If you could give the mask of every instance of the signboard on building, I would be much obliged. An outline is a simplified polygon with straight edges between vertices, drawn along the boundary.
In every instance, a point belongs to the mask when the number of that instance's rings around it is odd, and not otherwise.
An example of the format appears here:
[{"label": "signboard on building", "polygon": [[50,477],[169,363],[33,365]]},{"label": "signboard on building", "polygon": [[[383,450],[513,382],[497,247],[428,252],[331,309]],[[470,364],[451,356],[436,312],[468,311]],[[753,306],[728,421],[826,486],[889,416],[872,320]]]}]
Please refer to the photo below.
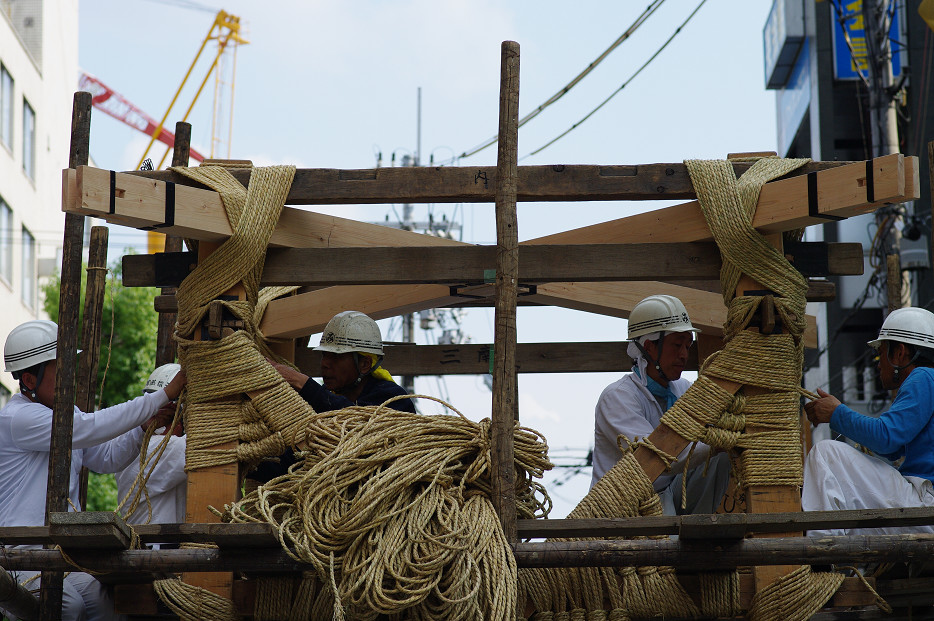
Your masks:
[{"label": "signboard on building", "polygon": [[775,0],[763,30],[763,45],[766,89],[778,89],[783,87],[788,79],[805,38],[802,4],[801,0]]},{"label": "signboard on building", "polygon": [[776,100],[778,134],[777,138],[778,154],[786,156],[806,114],[811,100],[809,39],[805,39],[799,54],[784,88],[778,90]]},{"label": "signboard on building", "polygon": [[[835,18],[833,31],[834,77],[839,80],[856,80],[861,75],[868,78],[868,58],[866,36],[862,11],[862,0],[839,0],[832,9]],[[891,25],[889,37],[891,43],[892,61],[892,77],[901,76],[904,53],[899,42],[905,40],[902,31],[902,19],[896,2],[889,2]],[[836,11],[838,8],[842,15],[842,23]],[[848,46],[846,34],[849,38]]]}]

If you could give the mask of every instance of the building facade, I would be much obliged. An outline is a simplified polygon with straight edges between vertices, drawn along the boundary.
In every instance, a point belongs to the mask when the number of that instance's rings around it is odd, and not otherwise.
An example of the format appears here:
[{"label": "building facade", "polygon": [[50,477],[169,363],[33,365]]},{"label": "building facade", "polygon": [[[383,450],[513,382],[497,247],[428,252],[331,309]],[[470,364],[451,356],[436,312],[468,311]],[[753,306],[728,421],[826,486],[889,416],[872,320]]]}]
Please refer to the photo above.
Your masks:
[{"label": "building facade", "polygon": [[[934,70],[934,34],[919,14],[920,0],[866,0],[884,12],[889,23],[892,77],[888,91],[897,117],[897,151],[918,157],[922,196],[919,201],[890,207],[877,215],[870,214],[808,229],[808,239],[863,243],[866,268],[862,276],[836,277],[837,299],[831,303],[814,305],[808,310],[818,315],[820,349],[807,355],[806,387],[826,389],[857,409],[869,414],[884,410],[889,396],[878,384],[874,358],[865,343],[876,336],[888,308],[885,281],[885,253],[900,253],[907,304],[934,307],[934,280],[931,275],[931,210],[927,143],[934,138],[934,118],[929,100]],[[867,28],[863,13],[863,0],[776,0],[763,31],[766,87],[776,90],[778,155],[847,162],[872,158],[874,125],[870,122],[870,81],[864,79],[871,47],[867,45]],[[899,247],[885,249],[880,242],[889,233],[893,233]]]},{"label": "building facade", "polygon": [[[30,319],[43,318],[40,279],[60,263],[64,216],[61,210],[62,170],[68,166],[72,101],[78,72],[78,4],[76,0],[0,0],[0,308],[0,342],[4,341],[11,328]],[[17,384],[9,373],[0,373],[0,403],[4,403]]]}]

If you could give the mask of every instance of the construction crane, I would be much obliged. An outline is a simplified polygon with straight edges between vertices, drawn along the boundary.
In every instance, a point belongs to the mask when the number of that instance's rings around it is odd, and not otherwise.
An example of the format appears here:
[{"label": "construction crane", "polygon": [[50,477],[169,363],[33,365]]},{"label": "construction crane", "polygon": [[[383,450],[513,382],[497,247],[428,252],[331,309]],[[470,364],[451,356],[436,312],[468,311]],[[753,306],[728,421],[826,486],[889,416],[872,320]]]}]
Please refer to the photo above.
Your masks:
[{"label": "construction crane", "polygon": [[[215,71],[221,58],[229,46],[233,53],[234,63],[233,76],[235,76],[236,52],[238,45],[250,43],[240,36],[240,18],[219,10],[210,28],[165,113],[151,136],[150,140],[136,168],[141,167],[154,143],[164,131],[163,127],[188,80],[191,76],[202,54],[210,41],[217,41],[216,53],[181,121],[186,121],[212,73],[215,73],[215,88],[212,131],[211,157],[214,157],[214,147],[217,142],[217,118],[221,80],[220,71]],[[230,87],[231,112],[234,93],[234,79],[232,76]],[[169,151],[167,148],[156,168],[161,168]],[[232,111],[230,117],[232,125]]]},{"label": "construction crane", "polygon": [[[175,134],[167,129],[163,129],[156,133],[159,126],[158,122],[98,78],[82,71],[79,77],[79,90],[91,93],[93,107],[137,130],[150,136],[156,136],[159,141],[165,144],[170,148],[174,146]],[[192,148],[189,156],[197,162],[203,161],[204,156]]]}]

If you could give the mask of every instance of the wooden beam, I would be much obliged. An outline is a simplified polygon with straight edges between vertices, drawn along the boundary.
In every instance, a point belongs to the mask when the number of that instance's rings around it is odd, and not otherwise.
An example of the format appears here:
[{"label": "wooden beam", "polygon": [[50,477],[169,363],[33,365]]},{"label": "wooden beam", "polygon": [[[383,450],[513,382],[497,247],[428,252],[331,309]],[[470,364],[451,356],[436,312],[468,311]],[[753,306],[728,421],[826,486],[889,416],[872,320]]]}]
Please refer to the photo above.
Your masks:
[{"label": "wooden beam", "polygon": [[[761,233],[766,234],[786,231],[871,212],[883,204],[917,199],[920,194],[917,157],[893,154],[864,162],[860,162],[807,175],[787,178],[770,182],[762,187],[752,225]],[[523,244],[544,244],[702,241],[712,239],[697,200],[686,203],[530,240]],[[872,171],[872,184],[868,183],[870,167]]]},{"label": "wooden beam", "polygon": [[[920,193],[917,157],[895,154],[871,160],[873,192],[870,197],[866,161],[770,182],[763,187],[753,225],[763,233],[784,231],[869,212],[883,204],[916,199]],[[174,186],[174,206],[185,205],[184,209],[174,208],[174,220],[167,218],[165,182],[124,173],[113,173],[114,189],[111,193],[111,171],[82,167],[76,172],[64,171],[66,186],[74,184],[82,200],[64,209],[138,228],[155,226],[165,233],[218,242],[232,234],[219,198],[215,192],[178,184]],[[460,242],[319,214],[286,206],[270,242],[270,246],[307,247],[391,246],[395,245],[424,246],[456,245]],[[710,236],[696,200],[683,204],[522,242],[526,244],[547,244],[706,241]],[[639,198],[620,194],[614,200],[634,200]],[[405,169],[378,169],[417,172],[431,169]],[[386,202],[400,202],[402,197],[387,197]],[[587,196],[561,200],[587,200]],[[166,227],[167,219],[175,223]],[[111,194],[114,210],[111,214]],[[608,200],[603,197],[589,200]]]},{"label": "wooden beam", "polygon": [[[157,331],[157,339],[155,361],[156,367],[175,362],[177,355],[177,347],[174,338],[174,331],[177,318],[177,311],[167,313],[159,313]],[[191,124],[180,120],[176,125],[176,129],[172,161],[172,166],[188,166],[190,153]],[[175,235],[165,235],[164,253],[182,252],[183,242],[182,238]],[[174,295],[175,287],[162,287],[161,295]]]},{"label": "wooden beam", "polygon": [[[64,170],[65,186],[70,185],[72,176],[81,201],[62,208],[69,212],[103,218],[109,222],[137,228],[153,227],[164,233],[211,242],[222,242],[233,234],[218,192],[181,185],[168,186],[164,183],[132,175],[83,166],[74,171]],[[458,241],[325,215],[291,207],[284,207],[269,243],[273,247],[415,246],[462,245]]]},{"label": "wooden beam", "polygon": [[[294,337],[321,332],[329,319],[338,312],[351,308],[361,311],[376,319],[382,319],[409,312],[448,306],[469,298],[452,295],[449,288],[439,285],[364,285],[356,287],[330,287],[271,301],[259,327],[267,337]],[[648,295],[659,294],[675,295],[683,301],[691,314],[692,323],[706,333],[721,336],[726,314],[721,295],[666,283],[650,282],[615,283],[551,283],[538,286],[536,293],[519,298],[527,301],[547,306],[558,306],[627,319],[633,306]],[[817,347],[816,318],[808,316],[808,328],[805,334],[806,347]],[[484,298],[490,293],[479,288],[460,290],[461,296],[482,293]]]},{"label": "wooden beam", "polygon": [[[371,284],[454,284],[491,282],[496,266],[496,246],[467,246],[450,247],[395,247],[270,249],[267,253],[260,285],[290,285],[323,286]],[[673,282],[688,280],[718,281],[722,263],[719,249],[713,242],[686,242],[667,244],[592,244],[519,246],[519,281],[523,283],[658,280]],[[795,252],[788,255],[793,266],[807,276],[852,275],[863,273],[863,246],[859,243],[804,242],[795,244]],[[195,267],[192,253],[165,253],[124,256],[122,274],[124,286],[177,286]]]},{"label": "wooden beam", "polygon": [[[598,541],[522,542],[512,545],[519,567],[674,566],[683,571],[701,571],[734,568],[758,563],[763,565],[904,562],[926,562],[934,553],[934,539],[925,534],[857,536],[840,537],[747,538],[734,541],[716,540],[653,540],[647,539]],[[70,558],[80,566],[95,571],[126,573],[244,571],[259,573],[276,573],[310,571],[313,566],[295,561],[280,546],[263,549],[251,548],[229,549],[207,548],[109,551],[97,550],[77,551]],[[0,548],[0,566],[10,571],[45,569],[53,571],[73,569],[60,550],[12,548]]]},{"label": "wooden beam", "polygon": [[513,41],[503,41],[501,48],[501,73],[495,213],[497,235],[495,281],[494,347],[490,454],[492,487],[491,500],[501,523],[506,540],[512,543],[517,541],[514,450],[514,427],[518,418],[518,389],[515,369],[517,336],[516,309],[518,295],[519,257],[516,196],[517,190],[519,74],[519,44]]},{"label": "wooden beam", "polygon": [[[239,468],[237,463],[193,469],[188,472],[185,521],[189,523],[202,523],[219,521],[218,517],[211,511],[210,507],[221,507],[238,499],[239,489]],[[182,575],[182,580],[192,585],[200,587],[227,598],[231,597],[233,574],[229,572],[219,571],[207,573],[186,573]],[[220,244],[200,242],[198,255],[200,262],[207,258]],[[246,297],[241,283],[224,293],[242,300]],[[222,443],[211,448],[212,450],[227,451],[236,449],[236,441]],[[202,340],[204,330],[196,329],[194,334],[185,336],[195,340]]]},{"label": "wooden beam", "polygon": [[[291,205],[401,203],[493,203],[497,177],[496,167],[491,166],[437,167],[358,169],[298,169],[286,202]],[[551,165],[518,167],[517,200],[523,202],[670,200],[690,199],[696,197],[685,166],[680,162],[631,165]],[[130,171],[126,173],[147,179],[186,185],[198,185],[194,181],[170,171]],[[788,176],[800,175],[845,165],[852,162],[811,162]],[[246,187],[249,180],[249,172],[233,168],[228,171]],[[752,165],[748,162],[737,162],[732,165],[738,177]]]},{"label": "wooden beam", "polygon": [[526,519],[517,521],[520,538],[583,538],[606,539],[617,537],[630,537],[683,534],[687,530],[696,536],[688,538],[733,539],[755,534],[831,529],[836,528],[847,529],[893,527],[897,528],[934,525],[934,508],[928,507],[772,513],[749,513],[703,514],[679,516],[652,516],[633,518],[595,519]]},{"label": "wooden beam", "polygon": [[[101,341],[101,329],[107,271],[107,250],[109,235],[109,228],[95,225],[91,230],[88,252],[88,256],[84,311],[82,327],[82,354],[78,360],[76,405],[81,411],[94,413]],[[79,474],[79,506],[86,511],[86,505],[89,470],[83,465]]]},{"label": "wooden beam", "polygon": [[[627,342],[555,342],[551,343],[517,343],[516,372],[521,373],[616,372],[628,372],[633,364],[626,352]],[[478,344],[471,343],[443,345],[384,345],[385,355],[382,366],[395,375],[457,375],[488,374],[491,370],[491,344]],[[310,348],[298,349],[296,364],[308,376],[320,376],[321,353]],[[696,349],[692,347],[685,370],[696,371],[698,367]]]},{"label": "wooden beam", "polygon": [[[57,342],[56,369],[48,470],[48,481],[46,497],[46,522],[51,513],[67,511],[71,472],[72,432],[75,398],[76,356],[84,226],[84,217],[70,212],[65,218],[63,243]],[[89,139],[91,115],[91,94],[86,92],[78,92],[74,94],[69,159],[69,168],[87,164],[89,156]],[[61,618],[62,608],[63,572],[43,572],[41,577],[40,614],[43,619],[55,620]]]}]

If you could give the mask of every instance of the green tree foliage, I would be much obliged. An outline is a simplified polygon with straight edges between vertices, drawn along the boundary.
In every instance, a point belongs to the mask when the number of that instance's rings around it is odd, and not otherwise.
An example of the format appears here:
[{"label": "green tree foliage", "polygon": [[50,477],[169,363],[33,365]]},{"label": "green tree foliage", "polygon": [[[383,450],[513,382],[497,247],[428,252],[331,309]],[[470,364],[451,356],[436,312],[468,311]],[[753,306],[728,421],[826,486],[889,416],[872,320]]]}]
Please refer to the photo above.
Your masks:
[{"label": "green tree foliage", "polygon": [[[152,306],[157,290],[153,288],[123,287],[121,279],[121,264],[119,260],[110,265],[102,319],[102,337],[97,386],[95,392],[102,407],[118,404],[140,395],[145,382],[154,367],[158,320]],[[87,501],[87,509],[91,511],[113,511],[119,502],[114,475],[92,473],[89,478]],[[55,274],[43,287],[44,309],[53,320],[57,321],[59,312],[60,276]],[[79,314],[79,343],[84,343],[81,331],[87,270],[82,269],[81,304]],[[100,383],[107,369],[102,399],[100,395]]]},{"label": "green tree foliage", "polygon": [[115,511],[119,501],[116,481],[113,474],[101,474],[90,472],[89,476],[87,498],[87,511]]},{"label": "green tree foliage", "polygon": [[[126,287],[122,285],[120,260],[110,264],[102,319],[100,360],[98,373],[97,400],[105,407],[126,401],[139,395],[147,378],[154,368],[158,318],[153,309],[154,298],[157,292],[156,288]],[[43,287],[44,309],[52,320],[58,321],[59,308],[60,276],[55,274]],[[79,323],[79,343],[83,343],[83,337],[80,333],[83,317],[85,286],[87,270],[82,270],[81,301]],[[106,377],[102,394],[99,390],[106,369]]]}]

